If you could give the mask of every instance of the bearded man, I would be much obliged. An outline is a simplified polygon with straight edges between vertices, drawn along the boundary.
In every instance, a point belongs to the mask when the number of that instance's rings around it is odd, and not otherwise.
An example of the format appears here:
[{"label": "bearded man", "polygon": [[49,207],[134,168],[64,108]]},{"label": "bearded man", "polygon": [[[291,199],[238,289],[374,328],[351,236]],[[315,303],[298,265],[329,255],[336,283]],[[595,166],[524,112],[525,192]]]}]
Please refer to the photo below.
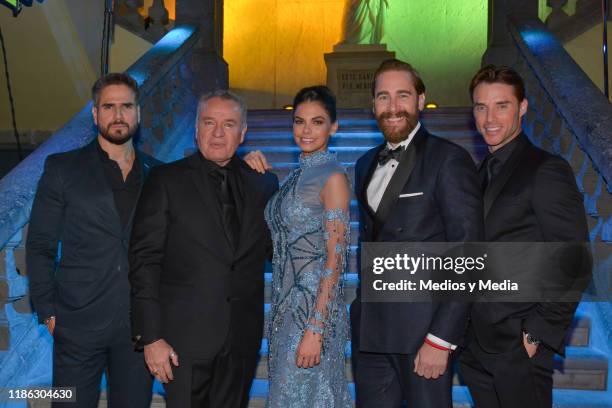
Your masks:
[{"label": "bearded man", "polygon": [[135,352],[131,338],[129,305],[130,301],[128,247],[134,210],[148,169],[158,162],[134,149],[133,138],[139,127],[138,85],[126,74],[111,73],[97,80],[92,89],[93,105],[92,109],[93,121],[99,131],[97,137],[84,148],[48,156],[39,184],[32,210],[26,247],[30,294],[40,322],[45,324],[54,340],[53,357],[53,387],[75,387],[76,403],[54,403],[52,406],[97,407],[103,371],[107,375],[109,407],[150,407],[152,379],[145,365],[142,352]]},{"label": "bearded man", "polygon": [[[429,134],[418,120],[425,103],[425,86],[418,73],[410,64],[397,60],[386,60],[376,71],[373,86],[373,111],[386,142],[369,151],[356,162],[355,189],[359,206],[360,222],[360,242],[456,242],[481,241],[483,237],[483,209],[481,187],[474,163],[466,151],[453,143]],[[455,302],[387,303],[361,303],[360,290],[351,307],[353,369],[356,386],[357,407],[401,407],[404,400],[412,407],[452,408],[451,354],[460,344],[467,325],[469,304]]]}]

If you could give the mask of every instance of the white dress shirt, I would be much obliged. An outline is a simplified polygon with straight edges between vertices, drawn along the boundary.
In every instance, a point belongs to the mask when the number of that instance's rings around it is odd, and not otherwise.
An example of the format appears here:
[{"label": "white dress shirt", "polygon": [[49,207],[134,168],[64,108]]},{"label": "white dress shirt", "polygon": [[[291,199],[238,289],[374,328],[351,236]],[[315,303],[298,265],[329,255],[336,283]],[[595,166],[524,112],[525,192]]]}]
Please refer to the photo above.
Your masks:
[{"label": "white dress shirt", "polygon": [[[372,210],[376,212],[385,191],[398,166],[399,162],[393,158],[383,165],[378,164],[367,187],[367,201]],[[407,148],[421,126],[419,121],[407,138],[398,144],[394,144],[387,142],[388,149],[394,149],[400,146]],[[428,332],[427,339],[431,342],[448,349],[455,350],[457,346],[446,341]]]},{"label": "white dress shirt", "polygon": [[[376,212],[385,191],[398,166],[398,161],[394,159],[391,159],[383,165],[378,164],[373,174],[367,189],[367,198],[368,204],[374,212]],[[390,149],[394,149],[401,145],[406,149],[421,126],[419,121],[407,138],[398,144],[393,144],[387,141],[387,147]]]}]

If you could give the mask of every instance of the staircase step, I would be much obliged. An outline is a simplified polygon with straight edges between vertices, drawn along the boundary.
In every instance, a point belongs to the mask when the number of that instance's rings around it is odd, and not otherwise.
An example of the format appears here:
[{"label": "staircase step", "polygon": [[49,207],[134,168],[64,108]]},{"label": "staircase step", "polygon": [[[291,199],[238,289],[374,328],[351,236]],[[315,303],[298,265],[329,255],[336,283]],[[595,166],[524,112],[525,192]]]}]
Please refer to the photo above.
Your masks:
[{"label": "staircase step", "polygon": [[[358,129],[351,129],[337,132],[329,141],[329,147],[343,147],[341,146],[353,147],[366,146],[371,148],[383,142],[383,137],[381,133],[375,129],[371,131],[365,131]],[[242,146],[255,147],[277,146],[281,147],[288,146],[295,146],[294,142],[293,135],[290,129],[276,130],[263,129],[259,130],[249,130]],[[471,143],[484,144],[476,132],[470,129],[463,129],[455,127],[450,127],[434,133],[438,136],[453,141],[458,144],[466,144]]]},{"label": "staircase step", "polygon": [[[299,147],[293,144],[285,146],[280,146],[276,145],[270,146],[246,144],[238,148],[238,155],[241,157],[252,151],[259,150],[264,154],[269,162],[273,165],[278,162],[287,163],[297,163],[299,159],[300,151]],[[354,145],[346,146],[336,146],[330,145],[329,151],[337,153],[339,162],[354,162],[362,156],[372,148],[374,144],[359,146]],[[471,154],[473,158],[478,158],[484,156],[487,146],[483,143],[476,143],[472,135],[453,138],[452,141],[461,146]]]},{"label": "staircase step", "polygon": [[586,347],[575,347],[571,346],[566,348],[566,356],[564,359],[555,355],[554,372],[554,387],[561,389],[594,390],[606,390],[608,369],[608,356],[604,353],[599,352]]},{"label": "staircase step", "polygon": [[[427,109],[422,112],[420,119],[423,125],[433,132],[433,129],[440,124],[444,124],[469,127],[474,125],[471,108],[444,108],[435,110]],[[292,111],[282,110],[248,110],[248,127],[252,129],[263,127],[271,128],[292,127]],[[342,109],[338,111],[339,126],[341,130],[348,127],[366,127],[377,128],[375,119],[372,113],[371,109]]]}]

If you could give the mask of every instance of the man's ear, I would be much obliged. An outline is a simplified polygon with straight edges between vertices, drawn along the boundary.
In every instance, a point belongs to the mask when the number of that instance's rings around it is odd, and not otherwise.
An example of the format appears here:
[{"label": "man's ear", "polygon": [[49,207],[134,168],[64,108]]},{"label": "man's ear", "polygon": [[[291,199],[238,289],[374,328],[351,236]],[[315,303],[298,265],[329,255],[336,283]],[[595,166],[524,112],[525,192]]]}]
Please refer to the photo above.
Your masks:
[{"label": "man's ear", "polygon": [[425,102],[426,98],[425,93],[423,93],[418,95],[418,107],[419,111],[422,111],[425,107]]},{"label": "man's ear", "polygon": [[241,132],[240,144],[242,144],[244,141],[247,130],[247,125],[245,124]]},{"label": "man's ear", "polygon": [[528,100],[525,98],[520,102],[519,107],[519,116],[521,117],[527,112],[528,106]]},{"label": "man's ear", "polygon": [[94,104],[92,107],[92,115],[94,123],[97,127],[98,124],[97,117],[97,108]]}]

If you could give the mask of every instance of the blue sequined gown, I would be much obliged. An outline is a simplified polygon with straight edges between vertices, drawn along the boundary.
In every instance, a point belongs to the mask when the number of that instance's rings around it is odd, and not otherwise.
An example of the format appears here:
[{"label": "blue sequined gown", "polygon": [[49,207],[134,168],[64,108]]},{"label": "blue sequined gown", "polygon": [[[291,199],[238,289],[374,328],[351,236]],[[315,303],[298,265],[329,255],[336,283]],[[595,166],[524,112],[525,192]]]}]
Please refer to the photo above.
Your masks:
[{"label": "blue sequined gown", "polygon": [[[325,209],[320,199],[320,192],[330,176],[335,173],[346,174],[333,153],[323,151],[300,157],[300,166],[288,175],[277,192],[269,201],[265,211],[266,220],[271,231],[274,245],[272,301],[268,330],[269,348],[269,390],[267,406],[271,408],[284,408],[353,407],[345,375],[345,347],[348,336],[348,321],[342,288],[343,276],[348,258],[349,232],[349,214],[340,209]],[[323,344],[320,364],[308,369],[296,367],[296,350],[306,328],[323,335]],[[328,256],[333,256],[335,260],[328,262]],[[334,266],[326,268],[332,261]]]}]

